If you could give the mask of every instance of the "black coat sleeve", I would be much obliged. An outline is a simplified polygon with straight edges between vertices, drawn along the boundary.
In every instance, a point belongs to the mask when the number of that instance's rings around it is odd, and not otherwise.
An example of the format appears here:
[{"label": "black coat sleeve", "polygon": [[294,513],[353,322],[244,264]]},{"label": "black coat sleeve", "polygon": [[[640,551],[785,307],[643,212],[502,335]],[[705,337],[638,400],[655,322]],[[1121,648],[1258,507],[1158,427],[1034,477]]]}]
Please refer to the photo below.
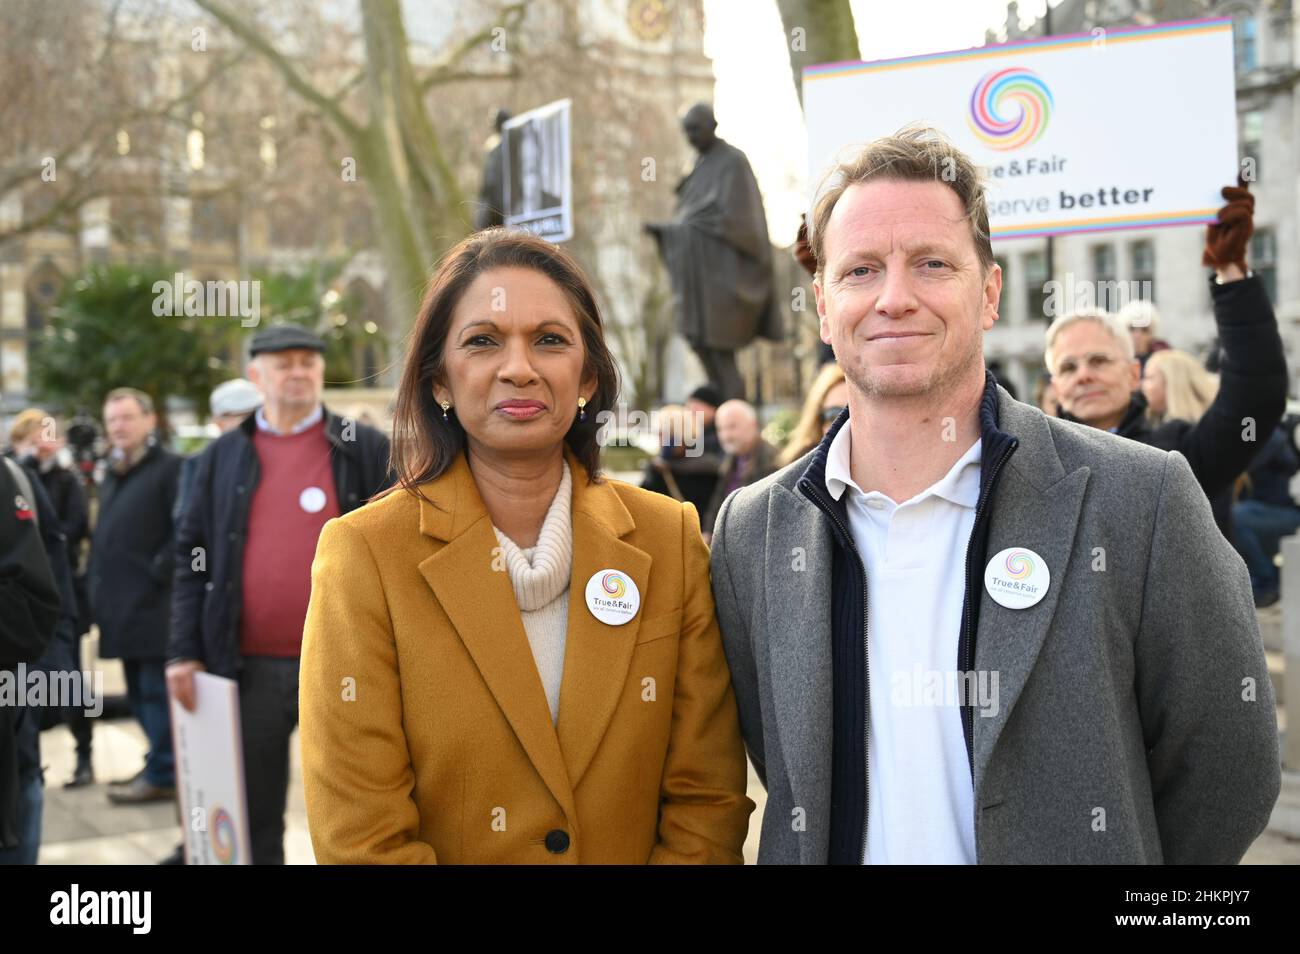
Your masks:
[{"label": "black coat sleeve", "polygon": [[76,629],[77,608],[71,565],[67,549],[67,537],[57,509],[37,475],[29,469],[42,540],[60,602],[60,610],[55,636],[38,662],[38,667],[51,671],[63,671],[77,668],[77,648],[79,644]]},{"label": "black coat sleeve", "polygon": [[1211,498],[1228,488],[1249,466],[1279,423],[1285,410],[1288,383],[1287,369],[1277,322],[1265,288],[1257,276],[1219,285],[1211,284],[1215,318],[1223,354],[1218,395],[1197,424],[1185,432],[1174,448],[1184,455],[1206,495]]},{"label": "black coat sleeve", "polygon": [[12,669],[20,663],[33,663],[40,658],[55,632],[60,617],[61,601],[39,531],[30,516],[20,517],[14,504],[18,492],[17,485],[7,468],[0,462],[0,611],[0,669]]},{"label": "black coat sleeve", "polygon": [[89,510],[86,489],[79,474],[73,470],[59,469],[58,474],[59,495],[54,502],[60,514],[70,558],[74,566],[81,543],[89,537]]},{"label": "black coat sleeve", "polygon": [[215,443],[200,453],[194,460],[186,492],[187,496],[175,534],[169,638],[166,656],[168,660],[203,660],[202,643],[202,619],[212,571],[208,561],[214,557],[206,537],[204,513],[211,504],[210,487],[215,458]]},{"label": "black coat sleeve", "polygon": [[161,586],[170,586],[174,575],[174,551],[176,532],[176,522],[175,518],[181,470],[184,459],[175,455],[168,455],[165,459],[165,466],[161,469],[158,486],[162,511],[166,516],[168,531],[165,541],[154,554],[151,560],[151,568],[156,582]]}]

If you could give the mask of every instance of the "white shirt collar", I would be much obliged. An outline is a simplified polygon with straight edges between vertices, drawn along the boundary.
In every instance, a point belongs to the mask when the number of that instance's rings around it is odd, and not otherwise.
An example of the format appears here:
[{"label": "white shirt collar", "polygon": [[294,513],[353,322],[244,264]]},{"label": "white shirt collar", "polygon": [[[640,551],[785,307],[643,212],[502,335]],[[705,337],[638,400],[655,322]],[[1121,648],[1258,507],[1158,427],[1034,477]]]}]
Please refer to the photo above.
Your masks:
[{"label": "white shirt collar", "polygon": [[[982,438],[977,438],[970,448],[959,458],[941,479],[911,499],[918,500],[930,495],[934,495],[972,509],[977,505],[980,485],[980,465],[982,458]],[[851,420],[844,423],[829,446],[825,474],[825,485],[833,499],[839,500],[846,487],[850,487],[859,494],[866,495],[853,479],[851,473]]]},{"label": "white shirt collar", "polygon": [[[314,411],[297,423],[288,434],[295,434],[303,431],[313,426],[321,420],[323,415],[323,404],[318,404]],[[257,428],[262,431],[278,435],[284,436],[284,432],[278,431],[269,424],[264,414],[263,407],[259,406],[255,412],[255,420]]]}]

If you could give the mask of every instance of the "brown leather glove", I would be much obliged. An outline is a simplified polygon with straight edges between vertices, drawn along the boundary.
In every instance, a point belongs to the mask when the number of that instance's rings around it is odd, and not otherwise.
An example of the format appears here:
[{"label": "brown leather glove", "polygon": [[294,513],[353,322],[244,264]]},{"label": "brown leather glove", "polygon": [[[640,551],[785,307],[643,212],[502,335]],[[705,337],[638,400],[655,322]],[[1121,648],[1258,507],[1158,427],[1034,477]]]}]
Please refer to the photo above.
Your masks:
[{"label": "brown leather glove", "polygon": [[801,215],[801,223],[797,235],[796,242],[793,248],[793,255],[798,262],[811,276],[815,276],[817,269],[817,262],[808,243],[808,233],[806,215]]},{"label": "brown leather glove", "polygon": [[1234,264],[1246,271],[1246,252],[1253,228],[1254,197],[1243,184],[1236,186],[1225,187],[1221,193],[1227,204],[1219,210],[1217,222],[1207,226],[1206,245],[1203,255],[1203,265],[1219,268]]}]

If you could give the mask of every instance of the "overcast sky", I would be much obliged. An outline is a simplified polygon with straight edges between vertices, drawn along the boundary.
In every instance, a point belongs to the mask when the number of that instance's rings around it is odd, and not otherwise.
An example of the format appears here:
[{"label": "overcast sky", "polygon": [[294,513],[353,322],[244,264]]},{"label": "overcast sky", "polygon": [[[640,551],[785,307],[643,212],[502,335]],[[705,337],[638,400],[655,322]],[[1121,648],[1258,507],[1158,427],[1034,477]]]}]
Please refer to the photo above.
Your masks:
[{"label": "overcast sky", "polygon": [[[720,136],[747,152],[764,195],[772,240],[779,244],[791,243],[805,205],[806,147],[802,115],[792,82],[783,29],[775,0],[704,0],[706,20],[705,53],[712,58],[716,80],[715,106]],[[883,0],[853,0],[852,5],[863,59],[867,61],[982,46],[986,28],[1001,29],[1006,19],[1006,0],[909,0],[905,4]],[[1043,13],[1045,0],[1024,0],[1018,7],[1024,25]]]}]

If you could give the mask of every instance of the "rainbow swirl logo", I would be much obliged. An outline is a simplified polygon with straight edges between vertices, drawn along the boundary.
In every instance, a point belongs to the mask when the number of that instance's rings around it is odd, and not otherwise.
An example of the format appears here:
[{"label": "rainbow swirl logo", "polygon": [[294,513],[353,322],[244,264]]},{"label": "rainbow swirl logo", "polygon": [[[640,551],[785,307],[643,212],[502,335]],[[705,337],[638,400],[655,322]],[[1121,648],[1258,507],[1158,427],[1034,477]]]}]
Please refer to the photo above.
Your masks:
[{"label": "rainbow swirl logo", "polygon": [[621,575],[615,572],[606,572],[601,579],[601,586],[604,592],[615,599],[620,599],[624,597],[626,593],[626,585],[625,581]]},{"label": "rainbow swirl logo", "polygon": [[1005,561],[1005,566],[1008,576],[1014,580],[1024,580],[1028,578],[1034,573],[1035,565],[1031,556],[1024,550],[1008,552]]},{"label": "rainbow swirl logo", "polygon": [[1025,68],[1014,67],[986,74],[977,84],[971,95],[968,121],[973,133],[990,148],[1001,151],[1010,151],[1032,144],[1042,136],[1047,126],[1054,103],[1051,91],[1037,74]]},{"label": "rainbow swirl logo", "polygon": [[218,807],[213,809],[209,827],[210,838],[215,858],[221,864],[236,864],[236,836],[233,820],[227,811],[223,808]]}]

